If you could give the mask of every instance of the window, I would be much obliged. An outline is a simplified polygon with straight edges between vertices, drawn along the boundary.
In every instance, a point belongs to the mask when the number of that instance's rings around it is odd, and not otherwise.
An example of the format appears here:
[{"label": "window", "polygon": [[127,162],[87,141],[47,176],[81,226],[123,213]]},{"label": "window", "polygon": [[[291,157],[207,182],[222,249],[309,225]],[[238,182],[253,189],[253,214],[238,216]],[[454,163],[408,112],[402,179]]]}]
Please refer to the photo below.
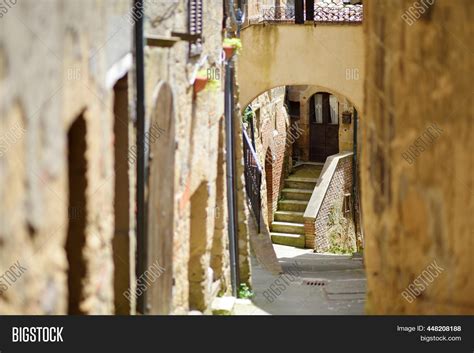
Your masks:
[{"label": "window", "polygon": [[311,122],[319,124],[323,124],[339,125],[339,103],[336,97],[328,93],[317,93],[311,97],[310,104],[310,112]]},{"label": "window", "polygon": [[314,122],[317,123],[322,124],[323,122],[323,95],[321,94],[316,94],[314,97],[314,103],[313,101],[314,107]]},{"label": "window", "polygon": [[190,42],[190,50],[189,52],[191,57],[194,56],[200,55],[202,51],[202,38],[201,38],[203,27],[203,0],[188,0],[188,30],[189,34],[193,36],[197,36],[195,41]]},{"label": "window", "polygon": [[339,110],[338,101],[336,97],[332,95],[331,94],[329,98],[330,112],[330,124],[332,124],[337,125],[338,123]]}]

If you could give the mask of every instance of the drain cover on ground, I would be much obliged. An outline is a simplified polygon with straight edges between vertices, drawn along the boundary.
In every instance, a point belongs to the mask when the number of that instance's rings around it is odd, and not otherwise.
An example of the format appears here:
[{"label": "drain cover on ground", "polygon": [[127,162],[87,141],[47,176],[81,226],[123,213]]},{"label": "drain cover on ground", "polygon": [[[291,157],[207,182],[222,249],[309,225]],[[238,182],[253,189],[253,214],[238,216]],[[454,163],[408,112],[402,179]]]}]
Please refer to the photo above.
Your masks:
[{"label": "drain cover on ground", "polygon": [[302,282],[303,285],[314,286],[324,286],[326,285],[326,281],[317,279],[304,279]]}]

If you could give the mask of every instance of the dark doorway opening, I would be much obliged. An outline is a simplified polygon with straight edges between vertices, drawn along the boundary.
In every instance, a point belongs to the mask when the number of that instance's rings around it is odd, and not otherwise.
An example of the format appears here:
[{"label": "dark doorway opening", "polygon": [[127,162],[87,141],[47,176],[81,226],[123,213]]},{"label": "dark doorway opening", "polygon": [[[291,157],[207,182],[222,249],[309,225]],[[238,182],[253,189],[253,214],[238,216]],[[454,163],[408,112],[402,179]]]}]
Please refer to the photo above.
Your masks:
[{"label": "dark doorway opening", "polygon": [[129,176],[132,158],[129,155],[129,137],[132,132],[133,127],[129,120],[128,99],[128,75],[126,75],[118,81],[114,87],[114,168],[115,176],[114,211],[115,221],[113,243],[114,279],[114,297],[115,313],[123,315],[130,314],[131,309],[134,305],[134,296],[130,296],[130,300],[123,294],[131,289],[131,274],[133,270],[134,258],[131,247],[130,234],[130,180]]},{"label": "dark doorway opening", "polygon": [[86,236],[86,214],[87,202],[86,198],[87,182],[87,167],[86,152],[87,148],[86,137],[86,124],[83,113],[72,124],[68,133],[68,177],[69,199],[68,212],[69,210],[67,237],[65,246],[68,263],[68,314],[86,314],[81,308],[81,304],[84,299],[83,282],[86,275],[86,262],[84,256],[84,251]]}]

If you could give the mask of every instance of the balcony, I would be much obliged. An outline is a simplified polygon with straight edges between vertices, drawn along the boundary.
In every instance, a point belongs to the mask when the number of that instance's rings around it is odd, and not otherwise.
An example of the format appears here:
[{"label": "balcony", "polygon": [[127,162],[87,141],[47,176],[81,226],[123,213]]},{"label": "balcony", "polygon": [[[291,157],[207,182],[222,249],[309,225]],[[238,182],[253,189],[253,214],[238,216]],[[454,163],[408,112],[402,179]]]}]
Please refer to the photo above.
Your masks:
[{"label": "balcony", "polygon": [[[363,5],[342,4],[318,2],[314,6],[313,20],[305,12],[303,8],[299,9],[300,15],[304,22],[329,23],[339,22],[346,23],[361,23],[363,19]],[[273,6],[262,5],[257,7],[256,12],[255,12],[249,16],[249,24],[272,23],[293,23],[297,22],[298,12],[294,5]]]}]

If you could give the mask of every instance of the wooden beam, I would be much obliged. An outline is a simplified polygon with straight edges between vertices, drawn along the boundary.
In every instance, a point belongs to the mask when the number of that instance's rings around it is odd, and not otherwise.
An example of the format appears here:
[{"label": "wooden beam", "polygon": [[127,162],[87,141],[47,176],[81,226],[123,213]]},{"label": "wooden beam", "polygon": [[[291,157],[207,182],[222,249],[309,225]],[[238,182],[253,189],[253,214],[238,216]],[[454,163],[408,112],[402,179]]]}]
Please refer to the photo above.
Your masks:
[{"label": "wooden beam", "polygon": [[313,0],[306,0],[306,21],[314,21],[314,16],[315,8],[314,10],[315,1]]},{"label": "wooden beam", "polygon": [[304,0],[295,0],[295,23],[298,24],[304,24],[305,20],[304,19]]},{"label": "wooden beam", "polygon": [[180,41],[180,38],[175,36],[170,37],[154,35],[150,35],[146,36],[146,44],[147,46],[156,47],[171,47],[179,41]]},{"label": "wooden beam", "polygon": [[181,33],[177,32],[171,32],[172,36],[177,37],[178,37],[182,40],[189,42],[195,42],[203,36],[200,34]]}]

